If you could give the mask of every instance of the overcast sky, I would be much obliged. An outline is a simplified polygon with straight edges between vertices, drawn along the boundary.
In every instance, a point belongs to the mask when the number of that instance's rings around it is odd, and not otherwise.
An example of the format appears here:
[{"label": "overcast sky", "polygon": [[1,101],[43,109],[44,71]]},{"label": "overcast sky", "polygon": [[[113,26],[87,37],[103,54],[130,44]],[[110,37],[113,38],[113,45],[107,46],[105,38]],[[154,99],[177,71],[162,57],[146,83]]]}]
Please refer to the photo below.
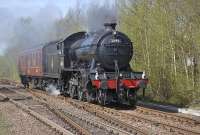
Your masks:
[{"label": "overcast sky", "polygon": [[16,16],[27,16],[33,13],[35,13],[42,8],[49,4],[52,4],[56,6],[62,11],[63,15],[66,13],[69,8],[73,8],[73,7],[78,5],[82,5],[83,8],[89,6],[90,3],[93,2],[100,4],[105,2],[109,3],[114,3],[112,2],[116,0],[113,0],[105,0],[0,0],[0,8],[8,9],[9,11],[14,12]]},{"label": "overcast sky", "polygon": [[[48,4],[53,4],[59,8],[62,12],[63,14],[71,7],[75,6],[77,2],[77,0],[0,0],[0,8],[8,9],[10,11],[15,13],[15,16],[27,16],[33,13],[38,12],[39,9],[44,7]],[[87,1],[89,0],[85,0]]]},{"label": "overcast sky", "polygon": [[33,16],[37,14],[42,8],[44,8],[49,5],[53,5],[55,9],[55,7],[60,11],[60,15],[63,16],[67,13],[68,9],[72,8],[77,5],[77,0],[0,0],[0,22],[1,20],[0,27],[0,55],[2,55],[7,46],[6,41],[6,36],[10,36],[8,34],[12,33],[11,32],[7,32],[12,30],[13,23],[14,19],[19,18],[23,16],[25,17],[28,16]]},{"label": "overcast sky", "polygon": [[19,18],[23,16],[25,17],[28,16],[33,16],[38,14],[43,8],[48,7],[53,7],[55,11],[55,7],[59,12],[61,17],[65,15],[70,8],[73,8],[81,5],[81,7],[83,10],[90,6],[91,2],[95,2],[96,3],[101,4],[106,2],[107,5],[108,1],[111,3],[116,0],[113,0],[68,0],[0,0],[0,22],[1,20],[0,27],[0,56],[6,48],[6,37],[10,36],[5,34],[10,33],[8,32],[12,30],[14,19]]}]

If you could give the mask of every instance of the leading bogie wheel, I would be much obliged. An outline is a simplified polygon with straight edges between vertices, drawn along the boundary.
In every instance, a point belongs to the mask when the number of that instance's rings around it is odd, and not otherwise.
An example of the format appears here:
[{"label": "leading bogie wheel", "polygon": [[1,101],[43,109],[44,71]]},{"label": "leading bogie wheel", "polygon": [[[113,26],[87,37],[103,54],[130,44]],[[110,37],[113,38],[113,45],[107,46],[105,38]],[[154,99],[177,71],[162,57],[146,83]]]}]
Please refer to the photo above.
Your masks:
[{"label": "leading bogie wheel", "polygon": [[106,94],[107,93],[103,92],[103,90],[99,90],[98,93],[98,98],[97,96],[98,103],[102,105],[106,105]]},{"label": "leading bogie wheel", "polygon": [[86,98],[87,102],[91,103],[92,101],[92,96],[91,95],[87,90],[86,94]]},{"label": "leading bogie wheel", "polygon": [[75,98],[76,91],[77,89],[75,85],[71,85],[70,92],[70,96],[71,98]]},{"label": "leading bogie wheel", "polygon": [[83,101],[83,95],[84,97],[83,92],[80,88],[78,91],[78,99],[81,101]]},{"label": "leading bogie wheel", "polygon": [[129,97],[128,102],[129,100],[129,105],[134,106],[136,105],[137,101],[137,94],[138,93],[134,92],[135,93],[130,96]]}]

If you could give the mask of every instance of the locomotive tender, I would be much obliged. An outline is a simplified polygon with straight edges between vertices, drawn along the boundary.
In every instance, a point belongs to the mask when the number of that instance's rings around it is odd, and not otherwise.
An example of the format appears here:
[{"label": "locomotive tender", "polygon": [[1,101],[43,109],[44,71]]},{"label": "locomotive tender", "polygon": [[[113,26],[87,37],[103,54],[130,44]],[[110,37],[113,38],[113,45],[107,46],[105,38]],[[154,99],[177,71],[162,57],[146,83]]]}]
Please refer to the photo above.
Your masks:
[{"label": "locomotive tender", "polygon": [[137,92],[140,88],[145,89],[148,81],[144,72],[135,72],[131,70],[129,63],[133,55],[133,48],[132,43],[128,37],[115,29],[117,23],[106,23],[104,29],[94,32],[89,33],[83,32],[74,33],[63,40],[60,40],[48,43],[40,47],[30,50],[28,50],[20,54],[18,60],[19,73],[23,84],[27,80],[36,87],[43,89],[49,85],[53,85],[59,89],[63,95],[68,95],[72,98],[77,98],[80,100],[87,100],[88,102],[95,101],[103,105],[112,102],[123,103],[127,103],[130,105],[135,105],[136,101]]}]

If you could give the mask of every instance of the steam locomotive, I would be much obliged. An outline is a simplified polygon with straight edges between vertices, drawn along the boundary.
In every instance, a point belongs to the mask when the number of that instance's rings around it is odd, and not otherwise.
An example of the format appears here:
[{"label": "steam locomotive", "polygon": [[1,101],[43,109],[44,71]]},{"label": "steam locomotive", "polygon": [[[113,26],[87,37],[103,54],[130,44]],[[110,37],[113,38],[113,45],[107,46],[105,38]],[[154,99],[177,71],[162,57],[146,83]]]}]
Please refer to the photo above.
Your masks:
[{"label": "steam locomotive", "polygon": [[60,90],[61,94],[70,96],[72,98],[77,98],[80,100],[85,100],[89,102],[97,102],[103,105],[113,102],[124,104],[135,105],[137,98],[137,91],[140,89],[145,89],[148,82],[144,72],[133,72],[129,64],[129,63],[133,55],[133,48],[132,43],[128,37],[115,29],[117,23],[105,23],[104,28],[95,32],[81,32],[75,33],[62,40],[54,41],[33,49],[25,51],[19,55],[18,60],[19,73],[23,84],[31,84],[35,87],[38,87],[44,89],[49,85],[53,85]]}]

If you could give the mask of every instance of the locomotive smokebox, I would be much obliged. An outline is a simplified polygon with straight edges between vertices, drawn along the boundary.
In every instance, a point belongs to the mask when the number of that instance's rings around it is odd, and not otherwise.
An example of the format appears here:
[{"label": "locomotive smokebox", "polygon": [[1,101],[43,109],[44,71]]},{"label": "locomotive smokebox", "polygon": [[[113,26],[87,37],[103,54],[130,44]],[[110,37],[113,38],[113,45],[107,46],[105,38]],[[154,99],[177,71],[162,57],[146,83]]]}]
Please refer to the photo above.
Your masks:
[{"label": "locomotive smokebox", "polygon": [[111,30],[115,30],[116,28],[117,23],[115,22],[112,22],[108,23],[104,23],[105,29]]},{"label": "locomotive smokebox", "polygon": [[[104,24],[105,28],[101,30],[95,32],[81,38],[80,39],[75,36],[74,37],[75,40],[70,47],[69,54],[67,57],[75,63],[76,62],[78,63],[74,65],[80,65],[80,62],[86,64],[84,65],[90,64],[93,60],[94,59],[96,63],[99,63],[104,70],[109,71],[114,71],[117,63],[120,70],[125,70],[129,67],[129,63],[133,55],[133,48],[132,43],[128,37],[124,34],[120,32],[115,30],[116,26],[116,23],[111,22],[113,23],[106,23]],[[66,46],[68,45],[67,43]]]}]

